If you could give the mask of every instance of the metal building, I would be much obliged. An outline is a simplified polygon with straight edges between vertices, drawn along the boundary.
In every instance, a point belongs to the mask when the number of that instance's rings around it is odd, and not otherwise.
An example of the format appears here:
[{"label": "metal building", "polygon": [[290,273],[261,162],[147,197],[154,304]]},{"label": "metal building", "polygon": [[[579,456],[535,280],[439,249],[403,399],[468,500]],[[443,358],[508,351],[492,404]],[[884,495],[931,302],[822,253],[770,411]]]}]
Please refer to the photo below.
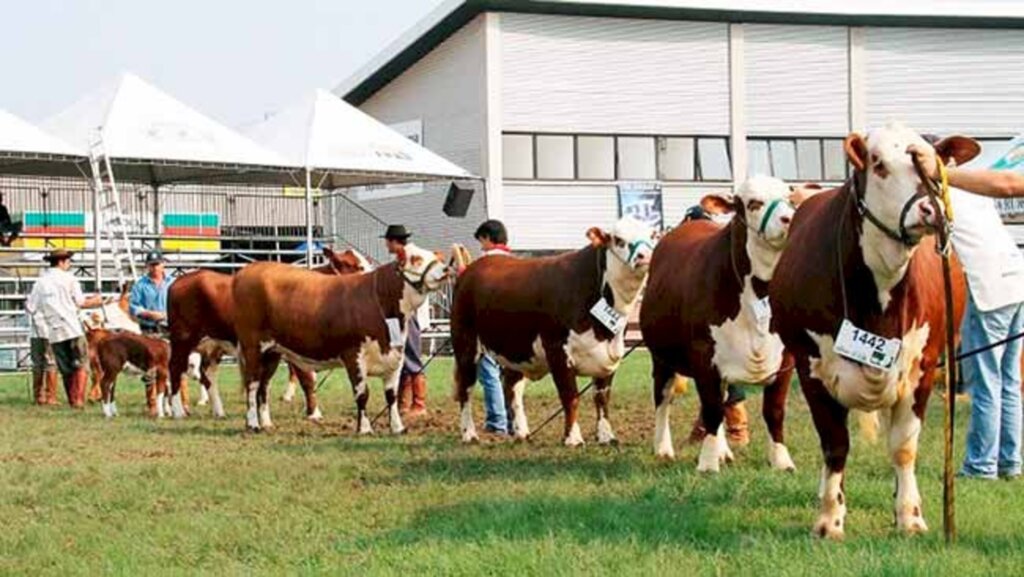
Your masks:
[{"label": "metal building", "polygon": [[450,0],[436,10],[335,90],[343,98],[467,169],[486,177],[486,192],[465,221],[442,216],[438,196],[422,189],[367,191],[359,197],[364,205],[389,220],[410,216],[427,233],[468,238],[483,213],[506,220],[516,249],[547,250],[579,247],[586,227],[613,221],[623,209],[659,212],[670,226],[708,190],[728,189],[751,173],[767,173],[794,181],[842,181],[847,175],[841,139],[850,132],[900,120],[922,132],[967,134],[983,140],[1004,140],[1024,130],[1024,8],[1019,3],[986,1],[877,2],[804,2],[812,11],[792,12],[792,4],[751,0],[544,1]]}]

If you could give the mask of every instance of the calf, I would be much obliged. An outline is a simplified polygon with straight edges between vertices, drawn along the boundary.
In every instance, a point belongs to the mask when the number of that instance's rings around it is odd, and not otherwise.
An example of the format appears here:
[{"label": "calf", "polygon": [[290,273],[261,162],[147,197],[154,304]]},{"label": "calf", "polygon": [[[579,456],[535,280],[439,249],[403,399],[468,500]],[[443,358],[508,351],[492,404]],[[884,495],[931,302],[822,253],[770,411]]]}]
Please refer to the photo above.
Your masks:
[{"label": "calf", "polygon": [[[891,124],[864,137],[851,133],[844,146],[855,175],[840,188],[813,196],[799,207],[790,230],[789,244],[779,261],[769,291],[773,315],[772,324],[793,356],[825,458],[820,487],[821,511],[813,532],[823,537],[842,539],[847,506],[844,490],[845,466],[850,444],[847,422],[848,410],[880,411],[889,424],[888,439],[891,462],[896,474],[895,513],[897,529],[909,533],[926,531],[915,473],[918,438],[946,334],[942,271],[932,235],[944,221],[939,205],[931,203],[907,152],[908,146],[929,147],[919,135],[901,125]],[[976,141],[954,136],[934,146],[942,161],[966,162],[979,152]],[[959,267],[953,262],[957,326],[963,309],[965,282]],[[854,341],[873,345],[863,353],[855,353]]]},{"label": "calf", "polygon": [[255,431],[272,426],[264,375],[268,374],[282,357],[306,370],[329,366],[345,366],[356,397],[358,430],[361,435],[373,432],[366,414],[367,392],[366,377],[379,376],[384,382],[392,433],[404,431],[395,401],[402,363],[408,321],[430,292],[437,290],[446,282],[448,273],[440,256],[409,244],[397,256],[397,261],[363,275],[327,276],[275,263],[256,263],[245,268],[234,278],[232,294],[236,308],[247,312],[234,318],[234,332],[238,339],[243,380],[247,388],[247,427]]},{"label": "calf", "polygon": [[707,220],[689,221],[677,227],[662,240],[654,252],[651,264],[651,276],[639,314],[644,341],[651,353],[656,420],[654,442],[657,457],[675,458],[668,418],[676,373],[694,378],[701,402],[701,418],[707,430],[698,464],[698,472],[718,472],[721,461],[732,459],[722,426],[725,385],[739,382],[766,386],[762,412],[770,434],[768,457],[772,468],[791,471],[795,467],[782,438],[785,403],[793,368],[777,335],[769,330],[771,311],[767,306],[768,286],[786,240],[788,228],[794,211],[788,201],[789,189],[782,181],[768,177],[754,177],[740,186],[734,198],[707,196],[701,201],[705,211],[713,214],[734,213],[731,223],[724,225]]},{"label": "calf", "polygon": [[[553,257],[530,259],[499,255],[486,256],[470,264],[457,282],[451,316],[451,327],[455,361],[455,387],[461,410],[462,441],[470,442],[478,439],[469,402],[469,391],[476,381],[478,359],[483,350],[493,354],[501,366],[507,404],[514,412],[514,434],[523,440],[530,435],[523,405],[524,379],[536,380],[551,372],[565,413],[564,444],[576,447],[584,442],[577,420],[578,395],[576,381],[577,375],[595,378],[599,443],[612,443],[616,438],[607,418],[611,381],[624,353],[625,324],[644,285],[656,237],[655,230],[629,217],[619,220],[610,233],[594,228],[586,233],[591,243],[583,249]],[[622,325],[610,328],[597,320],[592,309],[611,310]]]},{"label": "calf", "polygon": [[[235,308],[231,290],[232,276],[208,270],[199,270],[178,278],[168,291],[168,315],[170,339],[172,346],[170,372],[174,416],[180,419],[185,413],[178,394],[177,384],[187,370],[194,352],[199,354],[198,368],[199,378],[205,389],[209,391],[215,416],[224,417],[223,404],[217,387],[216,376],[223,355],[235,355],[236,340],[233,324]],[[322,251],[329,262],[313,270],[322,274],[352,274],[369,270],[370,264],[360,253],[350,249],[340,253],[326,247]],[[314,374],[291,367],[305,394],[307,418],[317,421],[323,417],[315,395]]]},{"label": "calf", "polygon": [[[142,334],[140,328],[129,312],[129,297],[134,281],[128,281],[122,285],[118,300],[114,303],[105,303],[98,311],[94,309],[83,310],[81,318],[83,324],[87,330],[102,329],[109,331],[127,331],[136,334]],[[91,402],[99,401],[102,397],[100,382],[100,372],[99,361],[96,356],[94,347],[89,347],[89,362],[91,375],[91,385],[88,397]]]},{"label": "calf", "polygon": [[154,377],[154,382],[148,385],[146,389],[147,405],[150,416],[156,417],[163,416],[164,409],[162,399],[167,389],[170,348],[169,344],[160,339],[127,332],[110,332],[103,329],[94,329],[87,332],[90,349],[95,351],[100,380],[102,409],[105,417],[112,418],[118,414],[115,397],[115,392],[117,377],[124,368],[129,366]]}]

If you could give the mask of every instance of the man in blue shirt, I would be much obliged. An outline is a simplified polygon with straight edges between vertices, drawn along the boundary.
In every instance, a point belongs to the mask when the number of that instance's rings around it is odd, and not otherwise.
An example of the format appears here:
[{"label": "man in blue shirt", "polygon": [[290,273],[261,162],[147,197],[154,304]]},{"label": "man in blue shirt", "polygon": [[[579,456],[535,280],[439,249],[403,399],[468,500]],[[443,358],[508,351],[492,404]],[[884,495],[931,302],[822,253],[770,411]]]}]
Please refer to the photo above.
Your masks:
[{"label": "man in blue shirt", "polygon": [[153,251],[147,254],[146,262],[147,274],[141,277],[135,282],[130,295],[129,309],[131,314],[137,319],[143,334],[158,336],[161,331],[161,327],[166,325],[167,300],[168,290],[173,280],[167,277],[165,270],[163,257],[159,252]]}]

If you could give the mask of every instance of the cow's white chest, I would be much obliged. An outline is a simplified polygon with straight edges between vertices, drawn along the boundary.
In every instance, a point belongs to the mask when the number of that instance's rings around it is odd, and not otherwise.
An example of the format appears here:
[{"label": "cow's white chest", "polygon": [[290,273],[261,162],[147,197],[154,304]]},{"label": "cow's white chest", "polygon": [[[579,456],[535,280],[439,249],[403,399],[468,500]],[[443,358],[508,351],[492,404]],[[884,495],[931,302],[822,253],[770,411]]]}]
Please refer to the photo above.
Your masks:
[{"label": "cow's white chest", "polygon": [[536,381],[544,377],[549,371],[549,367],[547,357],[544,349],[542,340],[537,336],[532,345],[533,356],[525,362],[514,362],[507,358],[492,351],[488,351],[497,361],[501,365],[521,373],[529,380]]},{"label": "cow's white chest", "polygon": [[784,346],[779,336],[768,329],[770,319],[758,314],[757,309],[759,300],[753,290],[750,275],[744,281],[744,289],[740,296],[741,307],[737,316],[724,322],[720,325],[710,327],[714,350],[712,362],[725,382],[733,383],[764,383],[778,372],[781,366]]},{"label": "cow's white chest", "polygon": [[578,375],[593,377],[608,377],[616,371],[624,353],[624,333],[617,334],[611,340],[603,341],[597,339],[592,329],[582,333],[570,332],[565,348],[570,365]]},{"label": "cow's white chest", "polygon": [[404,351],[400,348],[391,347],[382,352],[379,342],[375,339],[367,338],[360,347],[357,358],[357,362],[363,375],[377,377],[391,374],[401,369],[404,358]]},{"label": "cow's white chest", "polygon": [[916,389],[922,375],[921,362],[930,331],[927,321],[922,327],[915,325],[902,337],[902,347],[896,363],[888,370],[877,369],[840,357],[834,350],[834,336],[807,332],[818,347],[821,357],[810,357],[811,376],[820,380],[835,399],[848,408],[870,411],[892,406]]}]

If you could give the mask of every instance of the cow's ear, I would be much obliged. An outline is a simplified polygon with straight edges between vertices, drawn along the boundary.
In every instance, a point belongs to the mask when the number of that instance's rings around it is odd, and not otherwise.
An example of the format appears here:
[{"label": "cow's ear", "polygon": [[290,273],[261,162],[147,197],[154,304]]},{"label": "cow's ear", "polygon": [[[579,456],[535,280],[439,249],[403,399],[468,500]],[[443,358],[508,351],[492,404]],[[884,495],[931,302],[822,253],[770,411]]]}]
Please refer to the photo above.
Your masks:
[{"label": "cow's ear", "polygon": [[862,171],[866,169],[868,156],[867,145],[863,137],[858,133],[850,133],[844,141],[844,149],[848,160],[858,171]]},{"label": "cow's ear", "polygon": [[335,253],[334,252],[332,248],[325,246],[322,249],[322,253],[325,258],[331,259],[333,258]]},{"label": "cow's ear", "polygon": [[705,213],[715,215],[727,214],[735,211],[735,201],[731,198],[717,194],[704,195],[700,202],[700,206]]},{"label": "cow's ear", "polygon": [[935,144],[934,147],[938,155],[942,160],[944,164],[949,164],[952,160],[959,166],[965,164],[976,157],[981,151],[981,145],[975,140],[968,137],[958,135],[954,135],[945,138]]},{"label": "cow's ear", "polygon": [[397,251],[396,258],[400,265],[405,266],[407,259],[407,253],[405,247],[400,247]]},{"label": "cow's ear", "polygon": [[610,241],[611,237],[608,233],[597,227],[592,227],[587,231],[586,236],[593,247],[598,247],[607,245]]}]

